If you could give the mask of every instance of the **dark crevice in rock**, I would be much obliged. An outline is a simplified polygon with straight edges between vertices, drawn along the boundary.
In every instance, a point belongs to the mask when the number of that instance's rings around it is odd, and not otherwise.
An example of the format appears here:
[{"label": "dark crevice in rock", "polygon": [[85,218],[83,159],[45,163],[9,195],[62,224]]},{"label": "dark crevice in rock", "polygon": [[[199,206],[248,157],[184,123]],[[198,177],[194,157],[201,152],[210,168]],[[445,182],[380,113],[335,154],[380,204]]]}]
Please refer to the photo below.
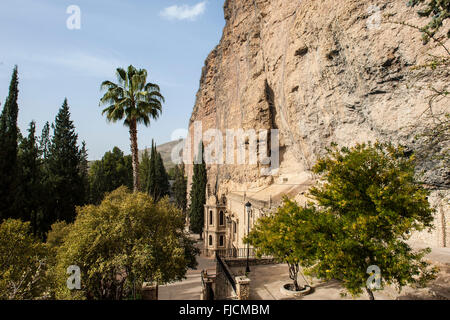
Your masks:
[{"label": "dark crevice in rock", "polygon": [[297,50],[296,49],[295,56],[300,56],[300,57],[305,55],[307,54],[309,49],[308,50],[308,46],[307,48],[306,46],[301,48]]}]

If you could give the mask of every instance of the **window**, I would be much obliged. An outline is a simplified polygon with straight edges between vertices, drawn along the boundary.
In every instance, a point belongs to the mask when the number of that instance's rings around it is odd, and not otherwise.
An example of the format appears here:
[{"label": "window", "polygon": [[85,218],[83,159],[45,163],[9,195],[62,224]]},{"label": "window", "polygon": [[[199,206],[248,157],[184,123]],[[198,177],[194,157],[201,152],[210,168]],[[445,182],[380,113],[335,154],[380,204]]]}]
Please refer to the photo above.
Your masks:
[{"label": "window", "polygon": [[209,212],[209,224],[212,225],[213,225],[213,213],[211,209]]},{"label": "window", "polygon": [[219,238],[219,246],[222,247],[224,246],[224,237],[222,234]]},{"label": "window", "polygon": [[213,240],[211,235],[209,235],[209,246],[212,246]]},{"label": "window", "polygon": [[219,216],[219,225],[222,226],[224,225],[224,215],[223,211],[220,211]]},{"label": "window", "polygon": [[237,226],[236,222],[233,222],[233,233],[236,234],[237,230]]}]

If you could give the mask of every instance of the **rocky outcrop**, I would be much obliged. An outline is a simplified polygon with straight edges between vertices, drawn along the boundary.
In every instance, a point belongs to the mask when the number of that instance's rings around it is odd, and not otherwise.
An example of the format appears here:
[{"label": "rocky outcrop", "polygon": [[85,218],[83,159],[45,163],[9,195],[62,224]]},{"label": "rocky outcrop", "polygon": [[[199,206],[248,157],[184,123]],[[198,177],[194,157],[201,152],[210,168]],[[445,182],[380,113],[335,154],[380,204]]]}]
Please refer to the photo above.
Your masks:
[{"label": "rocky outcrop", "polygon": [[[333,141],[341,145],[351,145],[357,142],[381,140],[405,144],[414,149],[416,144],[417,124],[423,125],[426,120],[422,115],[428,106],[429,91],[420,88],[432,83],[437,86],[449,81],[449,73],[415,75],[410,67],[425,62],[429,54],[444,54],[443,49],[435,43],[423,45],[420,34],[414,29],[387,21],[401,21],[416,25],[425,24],[413,9],[406,6],[404,1],[390,1],[382,0],[370,2],[359,0],[226,0],[224,6],[226,23],[220,43],[207,58],[203,69],[197,98],[190,122],[191,133],[194,121],[202,121],[203,131],[216,127],[223,132],[227,129],[267,129],[276,128],[280,130],[280,169],[277,176],[261,176],[259,165],[213,165],[208,167],[208,180],[212,193],[225,194],[233,191],[269,185],[281,177],[307,172]],[[448,184],[448,167],[428,174],[427,180],[439,185]],[[448,106],[448,100],[435,101],[434,108],[441,111]],[[446,207],[445,211],[448,219],[448,191],[442,191],[441,201]],[[188,174],[192,175],[192,167],[187,166]],[[448,222],[442,226],[448,229]]]}]

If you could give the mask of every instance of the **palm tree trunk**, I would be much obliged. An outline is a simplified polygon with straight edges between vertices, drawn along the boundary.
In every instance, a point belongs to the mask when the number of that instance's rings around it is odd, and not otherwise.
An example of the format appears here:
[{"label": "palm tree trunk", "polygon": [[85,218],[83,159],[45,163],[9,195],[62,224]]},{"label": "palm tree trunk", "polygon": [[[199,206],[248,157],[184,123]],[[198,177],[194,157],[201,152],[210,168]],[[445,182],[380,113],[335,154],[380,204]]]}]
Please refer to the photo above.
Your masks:
[{"label": "palm tree trunk", "polygon": [[137,134],[137,126],[136,119],[133,119],[130,124],[130,128],[129,133],[130,131],[131,148],[132,158],[133,180],[133,188],[134,192],[138,192],[139,190],[139,169],[138,171],[139,165],[138,151]]}]

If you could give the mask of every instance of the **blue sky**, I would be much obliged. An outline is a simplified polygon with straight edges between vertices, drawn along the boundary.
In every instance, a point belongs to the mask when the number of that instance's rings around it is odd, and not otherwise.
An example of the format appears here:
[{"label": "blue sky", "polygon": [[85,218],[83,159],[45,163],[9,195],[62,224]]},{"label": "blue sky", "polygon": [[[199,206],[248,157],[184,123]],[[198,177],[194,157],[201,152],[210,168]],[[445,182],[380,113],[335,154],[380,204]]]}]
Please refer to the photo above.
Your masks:
[{"label": "blue sky", "polygon": [[[222,0],[87,0],[17,0],[0,2],[0,100],[3,106],[7,94],[12,69],[16,63],[19,68],[20,88],[19,101],[19,127],[24,134],[30,121],[36,120],[38,135],[46,121],[52,122],[65,97],[68,99],[72,115],[80,140],[86,140],[90,160],[99,159],[107,151],[117,146],[129,154],[129,131],[120,123],[107,123],[97,103],[102,94],[99,89],[102,80],[115,80],[115,68],[131,65],[147,69],[149,73],[148,81],[160,84],[162,92],[166,99],[162,116],[148,128],[139,126],[139,148],[149,146],[153,137],[158,144],[170,141],[175,130],[187,127],[199,84],[201,69],[208,54],[219,42],[224,24]],[[77,5],[81,11],[81,29],[69,30],[66,23],[71,14],[65,12],[70,5]]]}]

